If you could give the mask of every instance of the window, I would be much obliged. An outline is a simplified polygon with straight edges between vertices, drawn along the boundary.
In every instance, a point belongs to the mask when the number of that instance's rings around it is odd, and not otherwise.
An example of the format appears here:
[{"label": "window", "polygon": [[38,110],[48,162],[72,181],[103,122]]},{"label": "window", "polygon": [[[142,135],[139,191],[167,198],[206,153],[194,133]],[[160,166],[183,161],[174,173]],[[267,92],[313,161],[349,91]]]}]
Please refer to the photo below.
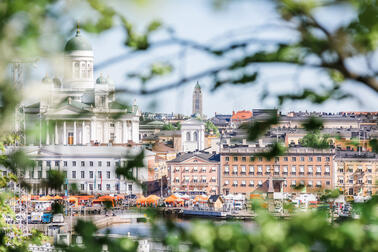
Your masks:
[{"label": "window", "polygon": [[241,173],[244,174],[246,173],[246,166],[241,166]]},{"label": "window", "polygon": [[120,185],[118,184],[115,185],[115,190],[118,191],[119,191],[120,187]]},{"label": "window", "polygon": [[229,157],[227,155],[225,158],[225,161],[229,161]]},{"label": "window", "polygon": [[252,179],[249,184],[252,188],[254,185],[254,181]]},{"label": "window", "polygon": [[260,179],[258,182],[258,186],[261,187],[262,185],[262,181]]},{"label": "window", "polygon": [[93,184],[89,184],[89,188],[92,192],[93,190]]},{"label": "window", "polygon": [[308,161],[313,161],[313,157],[308,157]]},{"label": "window", "polygon": [[233,186],[237,186],[238,184],[238,183],[235,179],[233,182]]},{"label": "window", "polygon": [[216,167],[212,167],[211,171],[212,169],[212,171],[216,171]]},{"label": "window", "polygon": [[261,161],[259,162],[263,161],[263,158],[262,157],[258,157],[258,161]]},{"label": "window", "polygon": [[180,182],[179,178],[177,176],[175,182],[178,183]]},{"label": "window", "polygon": [[367,166],[367,171],[368,173],[372,173],[372,167],[371,166]]},{"label": "window", "polygon": [[246,181],[242,180],[244,181],[241,181],[241,186],[244,187],[246,186]]},{"label": "window", "polygon": [[225,180],[224,184],[227,185],[229,184],[229,181],[227,180]]},{"label": "window", "polygon": [[76,161],[72,161],[72,166],[76,166]]},{"label": "window", "polygon": [[84,184],[80,184],[80,190],[83,191],[85,190],[85,185]]},{"label": "window", "polygon": [[101,167],[102,165],[102,161],[98,161],[98,166]]},{"label": "window", "polygon": [[67,171],[63,171],[64,178],[65,178],[69,177],[67,175]]},{"label": "window", "polygon": [[292,157],[292,161],[296,161],[296,157]]},{"label": "window", "polygon": [[114,129],[115,125],[114,123],[110,123],[110,127],[113,127]]},{"label": "window", "polygon": [[69,164],[66,164],[69,162],[65,161],[64,160],[63,164],[65,167]]},{"label": "window", "polygon": [[85,177],[85,171],[81,171],[81,178],[84,179]]},{"label": "window", "polygon": [[266,166],[266,174],[270,174],[270,166]]},{"label": "window", "polygon": [[206,183],[206,176],[202,176],[202,183]]},{"label": "window", "polygon": [[111,188],[110,184],[107,184],[106,186],[106,190],[109,191],[111,190]]},{"label": "window", "polygon": [[288,157],[284,157],[284,161],[288,161]]},{"label": "window", "polygon": [[308,166],[308,174],[312,174],[313,172],[313,166]]},{"label": "window", "polygon": [[274,167],[274,173],[275,175],[279,175],[280,169],[281,168],[277,165],[275,166]]},{"label": "window", "polygon": [[294,187],[296,186],[296,180],[292,180],[291,182],[291,186]]},{"label": "window", "polygon": [[330,157],[326,157],[326,161],[329,162],[330,161]]},{"label": "window", "polygon": [[89,178],[93,179],[94,174],[93,171],[89,171]]},{"label": "window", "polygon": [[238,161],[238,157],[234,156],[233,159],[233,161]]},{"label": "window", "polygon": [[92,168],[93,165],[93,161],[90,161],[89,163]]},{"label": "window", "polygon": [[292,166],[291,169],[291,173],[292,175],[296,175],[296,166]]},{"label": "window", "polygon": [[304,175],[304,166],[299,166],[299,169],[300,175]]},{"label": "window", "polygon": [[329,175],[330,173],[330,167],[329,166],[325,166],[325,175]]},{"label": "window", "polygon": [[275,162],[279,162],[280,158],[279,157],[275,157]]},{"label": "window", "polygon": [[330,185],[330,181],[326,181],[326,185],[330,186],[328,185]]},{"label": "window", "polygon": [[317,187],[321,187],[322,185],[321,181],[317,181],[316,185]]},{"label": "window", "polygon": [[107,179],[110,179],[111,178],[111,174],[110,171],[107,171],[106,174]]},{"label": "window", "polygon": [[246,162],[246,157],[242,157],[242,162]]},{"label": "window", "polygon": [[321,157],[317,157],[317,161],[319,162],[323,161],[321,159]]},{"label": "window", "polygon": [[250,156],[250,160],[251,162],[255,161],[255,157],[254,156]]},{"label": "window", "polygon": [[216,177],[212,177],[211,180],[211,182],[216,182]]},{"label": "window", "polygon": [[227,173],[229,173],[229,166],[225,166],[224,168],[224,172]]},{"label": "window", "polygon": [[237,174],[238,172],[238,166],[233,166],[233,174]]},{"label": "window", "polygon": [[300,185],[304,185],[304,181],[302,179],[300,182]]},{"label": "window", "polygon": [[177,172],[181,171],[180,170],[180,169],[177,165],[175,168],[176,173]]},{"label": "window", "polygon": [[198,167],[194,167],[193,171],[194,169],[194,172],[197,172],[198,171]]},{"label": "window", "polygon": [[185,172],[189,172],[189,167],[185,167]]},{"label": "window", "polygon": [[322,166],[316,166],[316,173],[317,175],[321,175],[322,170],[321,167]]},{"label": "window", "polygon": [[81,166],[85,166],[85,161],[81,161]]},{"label": "window", "polygon": [[98,178],[102,178],[102,172],[100,171],[98,171]]},{"label": "window", "polygon": [[47,161],[46,164],[47,167],[51,167],[51,161]]},{"label": "window", "polygon": [[312,187],[313,183],[311,180],[309,181],[308,182],[308,187]]},{"label": "window", "polygon": [[339,179],[338,179],[340,184],[344,184],[344,177],[339,177]]},{"label": "window", "polygon": [[288,166],[283,166],[283,174],[287,174],[288,172]]},{"label": "window", "polygon": [[111,166],[111,162],[109,161],[107,161],[107,166],[110,167]]},{"label": "window", "polygon": [[55,166],[59,166],[59,161],[55,161]]},{"label": "window", "polygon": [[206,167],[202,167],[202,172],[206,172]]},{"label": "window", "polygon": [[193,177],[193,182],[196,183],[198,183],[198,177],[196,176]]},{"label": "window", "polygon": [[249,166],[249,174],[254,174],[254,166]]},{"label": "window", "polygon": [[100,192],[102,189],[102,185],[100,184],[99,183],[97,188]]},{"label": "window", "polygon": [[[38,171],[38,179],[41,179],[42,178],[42,171]],[[66,171],[65,173],[67,173]],[[66,174],[65,175],[66,175]],[[65,176],[66,177],[66,176]]]},{"label": "window", "polygon": [[186,141],[191,141],[191,139],[190,132],[187,132],[186,135]]},{"label": "window", "polygon": [[304,162],[305,158],[304,157],[300,157],[300,161],[303,162]]},{"label": "window", "polygon": [[257,169],[258,167],[258,172],[257,172],[260,176],[262,173],[262,166],[258,166]]},{"label": "window", "polygon": [[75,179],[76,179],[76,171],[72,171],[72,178]]},{"label": "window", "polygon": [[367,177],[367,182],[368,184],[372,184],[372,176],[368,176],[370,177]]}]

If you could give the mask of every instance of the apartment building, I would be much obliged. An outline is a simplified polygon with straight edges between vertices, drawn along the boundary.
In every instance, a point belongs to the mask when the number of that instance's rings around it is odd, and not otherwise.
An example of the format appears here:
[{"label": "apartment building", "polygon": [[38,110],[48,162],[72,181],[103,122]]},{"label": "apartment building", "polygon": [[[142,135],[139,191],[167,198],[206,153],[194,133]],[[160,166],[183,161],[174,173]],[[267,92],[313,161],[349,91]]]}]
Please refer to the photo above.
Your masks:
[{"label": "apartment building", "polygon": [[286,192],[297,192],[299,186],[305,187],[307,192],[314,192],[334,188],[336,185],[335,166],[334,161],[335,151],[332,149],[322,150],[318,150],[302,147],[290,147],[284,156],[280,156],[269,159],[258,155],[260,153],[269,151],[266,147],[249,147],[245,145],[234,146],[224,145],[221,150],[220,156],[221,164],[221,193],[226,194],[241,194],[248,195],[256,191],[260,191],[267,192],[269,187],[269,180],[273,183],[272,188],[277,192],[281,191]]},{"label": "apartment building", "polygon": [[168,180],[171,193],[180,192],[191,195],[204,193],[207,194],[220,194],[220,165],[219,154],[215,154],[204,152],[190,152],[178,154],[176,158],[167,162],[168,166]]},{"label": "apartment building", "polygon": [[377,185],[378,161],[378,156],[376,153],[366,152],[361,152],[361,153],[349,151],[338,151],[335,158],[337,166],[337,187],[341,190],[347,195],[355,195],[364,196],[377,194]]}]

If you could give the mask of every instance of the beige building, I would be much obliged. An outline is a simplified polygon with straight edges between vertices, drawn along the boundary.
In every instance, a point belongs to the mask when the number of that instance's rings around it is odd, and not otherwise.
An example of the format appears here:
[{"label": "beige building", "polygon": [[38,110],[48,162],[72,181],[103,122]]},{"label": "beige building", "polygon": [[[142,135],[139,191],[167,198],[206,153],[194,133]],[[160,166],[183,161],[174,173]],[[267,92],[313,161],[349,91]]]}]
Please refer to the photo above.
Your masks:
[{"label": "beige building", "polygon": [[336,157],[337,169],[337,187],[347,195],[364,196],[377,194],[377,184],[378,162],[378,155],[374,153],[366,152],[359,153],[357,152],[343,151],[338,152]]},{"label": "beige building", "polygon": [[258,156],[259,153],[268,151],[268,148],[251,147],[241,146],[224,146],[221,150],[221,193],[226,194],[241,194],[248,195],[256,191],[268,192],[270,178],[272,182],[274,191],[294,192],[298,192],[297,188],[300,186],[305,187],[307,192],[317,192],[326,189],[331,189],[336,187],[334,158],[335,150],[318,150],[301,147],[289,148],[285,155],[268,159],[264,157]]}]

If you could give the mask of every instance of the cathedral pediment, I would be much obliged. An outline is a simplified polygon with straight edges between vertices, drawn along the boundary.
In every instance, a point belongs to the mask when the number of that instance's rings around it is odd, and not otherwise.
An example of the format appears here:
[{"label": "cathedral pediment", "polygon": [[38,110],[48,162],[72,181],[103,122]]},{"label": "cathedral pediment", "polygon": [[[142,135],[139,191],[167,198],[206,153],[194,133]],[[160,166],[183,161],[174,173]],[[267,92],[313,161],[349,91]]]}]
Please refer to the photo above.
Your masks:
[{"label": "cathedral pediment", "polygon": [[28,156],[59,156],[63,154],[57,152],[48,150],[44,148],[36,147],[35,147],[31,149],[26,148],[24,151]]}]

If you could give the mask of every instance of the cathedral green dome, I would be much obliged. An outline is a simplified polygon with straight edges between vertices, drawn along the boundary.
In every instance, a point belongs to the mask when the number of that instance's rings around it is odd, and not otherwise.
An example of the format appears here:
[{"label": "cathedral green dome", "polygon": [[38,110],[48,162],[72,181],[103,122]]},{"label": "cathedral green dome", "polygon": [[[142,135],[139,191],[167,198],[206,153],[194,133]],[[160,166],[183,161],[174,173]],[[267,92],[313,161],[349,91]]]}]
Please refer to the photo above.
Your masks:
[{"label": "cathedral green dome", "polygon": [[76,50],[91,51],[92,49],[91,44],[83,37],[80,34],[80,33],[79,29],[78,29],[75,36],[66,43],[64,50],[65,52],[78,51]]}]

